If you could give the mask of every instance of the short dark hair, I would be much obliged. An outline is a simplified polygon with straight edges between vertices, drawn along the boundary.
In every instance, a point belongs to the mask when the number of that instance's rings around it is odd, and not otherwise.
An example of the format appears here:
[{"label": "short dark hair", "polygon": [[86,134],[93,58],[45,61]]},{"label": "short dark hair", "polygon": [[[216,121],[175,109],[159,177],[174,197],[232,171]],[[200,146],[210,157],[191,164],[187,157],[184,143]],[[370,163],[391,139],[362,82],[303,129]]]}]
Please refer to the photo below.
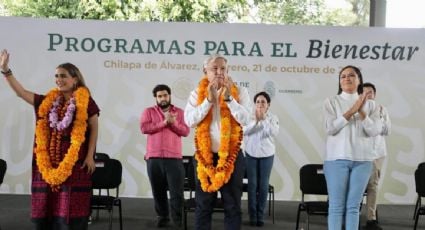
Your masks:
[{"label": "short dark hair", "polygon": [[347,65],[340,70],[338,80],[338,85],[339,83],[338,90],[338,95],[342,93],[342,87],[341,89],[340,79],[341,75],[344,70],[349,68],[353,69],[356,73],[359,79],[360,84],[359,85],[357,89],[357,93],[360,94],[364,93],[363,92],[363,81],[362,74],[359,68],[355,66],[349,65]]},{"label": "short dark hair", "polygon": [[166,90],[169,95],[171,95],[171,91],[170,87],[164,84],[159,84],[155,86],[152,92],[153,93],[153,97],[156,97],[156,95],[158,91],[162,91]]},{"label": "short dark hair", "polygon": [[373,89],[373,90],[376,95],[376,89],[375,85],[369,82],[367,82],[363,84],[363,89],[365,87],[369,87]]},{"label": "short dark hair", "polygon": [[254,96],[254,103],[256,103],[256,99],[260,96],[264,96],[265,97],[268,104],[270,104],[271,100],[271,99],[268,93],[267,93],[263,91],[258,93]]}]

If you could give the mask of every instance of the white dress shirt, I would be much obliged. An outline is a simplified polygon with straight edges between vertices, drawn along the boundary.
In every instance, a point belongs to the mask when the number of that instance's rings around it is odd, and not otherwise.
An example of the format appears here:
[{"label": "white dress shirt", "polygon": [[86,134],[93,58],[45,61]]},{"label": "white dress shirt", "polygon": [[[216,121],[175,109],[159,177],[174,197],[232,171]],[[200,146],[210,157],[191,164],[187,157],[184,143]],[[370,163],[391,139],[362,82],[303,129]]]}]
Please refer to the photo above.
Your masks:
[{"label": "white dress shirt", "polygon": [[244,143],[245,145],[244,150],[249,156],[257,158],[262,158],[271,156],[275,154],[275,146],[274,139],[277,135],[279,131],[279,120],[275,115],[268,111],[264,120],[257,122],[255,115],[251,117],[251,119],[248,125],[244,127]]},{"label": "white dress shirt", "polygon": [[[219,106],[213,106],[214,104],[209,102],[206,97],[200,105],[197,105],[198,95],[197,90],[193,90],[190,95],[188,102],[185,108],[184,117],[186,124],[191,127],[194,128],[203,120],[208,113],[212,106],[213,107],[212,120],[210,127],[211,145],[211,150],[214,152],[218,152],[220,141],[220,122],[221,118]],[[239,124],[243,126],[249,122],[249,112],[251,107],[250,98],[247,90],[243,87],[238,87],[239,97],[239,103],[234,99],[227,103],[229,109],[232,115]]]},{"label": "white dress shirt", "polygon": [[325,100],[323,108],[325,123],[325,128],[327,135],[325,156],[325,160],[335,160],[342,159],[356,161],[371,161],[377,158],[377,157],[373,150],[374,137],[380,134],[382,127],[382,123],[379,114],[379,107],[371,100],[367,100],[363,106],[362,110],[366,113],[366,118],[362,121],[359,114],[357,113],[348,120],[346,120],[343,114],[350,109],[359,97],[358,93],[352,94],[343,92],[339,95],[333,96]]}]

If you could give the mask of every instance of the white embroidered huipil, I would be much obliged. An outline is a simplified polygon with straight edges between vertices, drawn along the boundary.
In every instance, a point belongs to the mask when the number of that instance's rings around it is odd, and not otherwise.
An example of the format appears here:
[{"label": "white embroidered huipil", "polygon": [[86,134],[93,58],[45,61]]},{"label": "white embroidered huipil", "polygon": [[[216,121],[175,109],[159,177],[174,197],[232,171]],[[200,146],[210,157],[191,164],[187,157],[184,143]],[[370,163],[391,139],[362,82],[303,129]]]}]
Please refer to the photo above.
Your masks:
[{"label": "white embroidered huipil", "polygon": [[371,161],[377,158],[373,150],[374,137],[380,134],[382,127],[382,123],[379,114],[379,110],[374,101],[370,100],[366,101],[362,108],[366,115],[366,118],[362,121],[359,114],[357,113],[351,117],[348,121],[344,118],[343,114],[349,110],[359,97],[358,93],[350,94],[343,92],[339,95],[336,95],[326,99],[323,107],[325,123],[325,128],[327,135],[325,157],[326,161],[342,159],[356,161]]}]

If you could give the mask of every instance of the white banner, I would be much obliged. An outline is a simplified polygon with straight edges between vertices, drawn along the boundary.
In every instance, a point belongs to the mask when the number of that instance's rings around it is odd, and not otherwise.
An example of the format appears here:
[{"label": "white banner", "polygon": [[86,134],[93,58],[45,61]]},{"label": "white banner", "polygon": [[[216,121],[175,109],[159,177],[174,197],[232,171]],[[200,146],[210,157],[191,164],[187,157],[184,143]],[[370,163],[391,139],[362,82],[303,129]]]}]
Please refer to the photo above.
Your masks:
[{"label": "white banner", "polygon": [[[169,85],[172,89],[172,102],[183,109],[190,91],[195,88],[202,75],[202,62],[209,54],[219,53],[227,56],[230,65],[230,75],[240,85],[248,88],[251,98],[257,92],[264,90],[272,94],[271,110],[279,117],[281,126],[276,142],[277,150],[270,183],[275,186],[276,200],[300,200],[298,168],[307,163],[322,163],[325,137],[322,118],[322,103],[325,98],[336,94],[338,89],[338,73],[341,67],[349,64],[361,67],[365,82],[373,82],[377,88],[377,101],[387,107],[392,120],[392,134],[387,139],[389,154],[384,164],[379,195],[379,203],[413,203],[416,197],[413,173],[418,163],[424,161],[424,113],[425,83],[423,66],[425,58],[425,31],[421,29],[402,29],[234,24],[164,23],[120,22],[102,21],[60,20],[2,17],[0,21],[1,34],[0,49],[6,48],[11,54],[10,66],[16,77],[27,89],[43,94],[55,86],[54,74],[56,66],[65,62],[71,62],[80,68],[95,100],[101,109],[97,151],[107,153],[123,162],[122,196],[149,197],[151,192],[144,159],[146,137],[140,133],[139,118],[143,109],[156,103],[152,93],[153,86],[160,83]],[[35,122],[33,108],[18,98],[4,81],[0,86],[0,100],[2,109],[0,113],[0,157],[7,161],[8,169],[5,181],[0,188],[3,193],[30,193],[30,185],[32,149]],[[184,139],[184,155],[193,155],[193,129],[190,136]]]}]

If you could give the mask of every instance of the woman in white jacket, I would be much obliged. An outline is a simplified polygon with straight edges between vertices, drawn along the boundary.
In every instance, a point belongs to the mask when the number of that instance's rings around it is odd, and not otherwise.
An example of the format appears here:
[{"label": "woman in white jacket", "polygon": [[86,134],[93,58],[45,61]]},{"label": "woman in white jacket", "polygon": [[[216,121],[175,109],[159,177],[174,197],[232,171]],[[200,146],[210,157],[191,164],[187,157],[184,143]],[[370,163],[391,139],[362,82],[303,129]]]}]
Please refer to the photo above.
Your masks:
[{"label": "woman in white jacket", "polygon": [[372,161],[377,157],[373,153],[373,137],[379,134],[382,128],[382,124],[379,118],[379,110],[373,100],[367,100],[367,94],[362,94],[363,90],[363,79],[360,70],[354,66],[346,66],[340,71],[339,78],[339,87],[338,94],[326,99],[324,103],[324,109],[325,127],[327,135],[324,169],[329,197],[328,230],[341,230],[344,223],[346,230],[359,230],[359,213],[360,203],[368,182],[372,168]]}]

